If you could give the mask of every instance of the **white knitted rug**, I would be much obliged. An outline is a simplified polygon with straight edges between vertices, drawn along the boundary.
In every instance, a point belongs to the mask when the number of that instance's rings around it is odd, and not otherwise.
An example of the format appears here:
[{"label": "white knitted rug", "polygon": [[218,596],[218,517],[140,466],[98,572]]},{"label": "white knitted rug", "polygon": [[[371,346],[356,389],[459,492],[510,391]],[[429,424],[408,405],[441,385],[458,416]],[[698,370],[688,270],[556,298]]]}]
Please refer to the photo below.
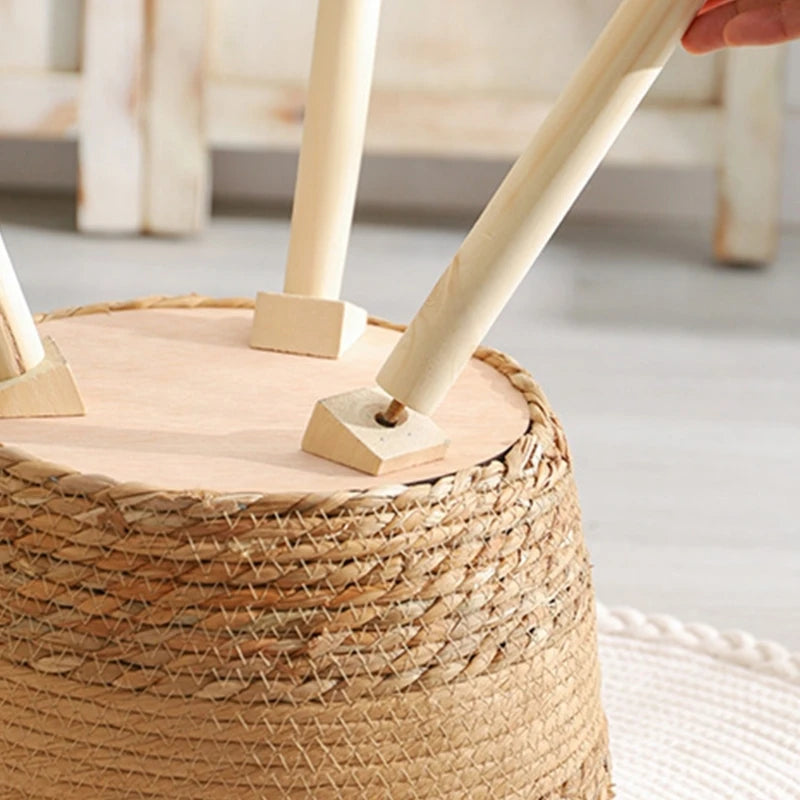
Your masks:
[{"label": "white knitted rug", "polygon": [[600,605],[598,612],[605,707],[610,721],[613,774],[618,800],[800,800],[800,654],[793,654],[776,644],[759,642],[747,633],[721,633],[706,625],[685,625],[670,617],[650,616],[628,609],[610,610]]}]

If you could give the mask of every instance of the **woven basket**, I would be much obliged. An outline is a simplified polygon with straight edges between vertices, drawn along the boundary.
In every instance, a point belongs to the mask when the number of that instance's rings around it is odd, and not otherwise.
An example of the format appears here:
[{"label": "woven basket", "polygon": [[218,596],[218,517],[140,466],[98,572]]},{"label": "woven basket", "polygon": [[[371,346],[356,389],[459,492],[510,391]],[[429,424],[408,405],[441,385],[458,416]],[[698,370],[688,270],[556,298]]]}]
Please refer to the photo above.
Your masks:
[{"label": "woven basket", "polygon": [[509,451],[494,460],[435,481],[356,492],[253,496],[161,490],[77,473],[7,447],[0,448],[0,798],[334,799],[358,798],[600,800],[610,797],[606,725],[600,702],[593,591],[568,451],[558,422],[532,378],[501,353],[482,349],[478,356],[506,376],[528,401],[531,428]]}]

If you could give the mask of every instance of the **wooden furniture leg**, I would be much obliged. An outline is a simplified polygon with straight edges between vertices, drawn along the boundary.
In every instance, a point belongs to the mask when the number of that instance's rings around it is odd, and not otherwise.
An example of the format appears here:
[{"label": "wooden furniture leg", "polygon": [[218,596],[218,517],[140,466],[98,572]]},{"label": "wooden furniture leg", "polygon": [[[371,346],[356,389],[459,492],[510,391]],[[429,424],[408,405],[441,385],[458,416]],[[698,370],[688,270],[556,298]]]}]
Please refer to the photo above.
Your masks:
[{"label": "wooden furniture leg", "polygon": [[0,237],[0,418],[51,416],[72,416],[84,414],[84,407],[69,366],[51,338],[42,343],[4,244]]},{"label": "wooden furniture leg", "polygon": [[209,215],[209,153],[205,134],[204,103],[209,6],[207,0],[148,0],[145,107],[146,175],[144,197],[144,230],[159,234],[188,234],[202,230]]},{"label": "wooden furniture leg", "polygon": [[723,91],[725,118],[720,173],[719,202],[714,253],[720,261],[735,263],[767,263],[775,257],[779,238],[783,124],[785,47],[735,49],[728,52]]},{"label": "wooden furniture leg", "polygon": [[380,11],[380,0],[320,0],[294,203],[284,293],[258,293],[251,341],[253,347],[336,359],[357,340],[367,327],[367,312],[339,299],[353,216],[365,134]]},{"label": "wooden furniture leg", "polygon": [[[374,400],[361,398],[363,390],[338,398],[336,409],[325,399],[316,405],[303,441],[325,442],[326,453],[315,447],[314,453],[368,472],[382,465],[381,455],[372,444],[372,437],[386,417],[396,422],[386,435],[406,450],[403,466],[407,466],[415,449],[426,461],[431,454],[412,437],[406,437],[401,417],[404,405],[422,415],[431,415],[451,388],[479,344],[554,233],[671,56],[681,36],[701,6],[703,0],[624,0],[620,7],[530,143],[506,177],[379,372],[376,381],[390,399],[387,410],[376,416],[353,413],[353,406]],[[363,447],[352,446],[355,438]]]},{"label": "wooden furniture leg", "polygon": [[145,17],[144,0],[86,0],[84,8],[83,64],[79,111],[79,179],[77,225],[81,231],[103,233],[138,233],[142,227],[142,202],[144,155],[142,123],[142,63],[144,51]]}]

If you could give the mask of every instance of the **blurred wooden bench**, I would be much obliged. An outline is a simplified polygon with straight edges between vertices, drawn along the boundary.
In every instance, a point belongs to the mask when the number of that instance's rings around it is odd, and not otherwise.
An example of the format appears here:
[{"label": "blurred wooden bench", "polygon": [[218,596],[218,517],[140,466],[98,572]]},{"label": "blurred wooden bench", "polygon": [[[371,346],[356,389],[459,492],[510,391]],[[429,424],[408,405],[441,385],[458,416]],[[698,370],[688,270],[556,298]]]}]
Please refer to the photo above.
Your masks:
[{"label": "blurred wooden bench", "polygon": [[[214,147],[273,150],[297,149],[302,124],[304,87],[309,68],[316,0],[25,0],[0,0],[0,137],[78,139],[80,164],[78,226],[84,231],[188,233],[202,229],[209,210],[209,150]],[[384,0],[367,146],[369,152],[395,155],[510,159],[518,154],[615,6],[617,0],[537,0]],[[783,117],[783,49],[734,51],[701,59],[679,53],[610,155],[611,163],[636,167],[715,168],[720,176],[715,253],[721,260],[762,262],[773,258],[777,239]]]}]

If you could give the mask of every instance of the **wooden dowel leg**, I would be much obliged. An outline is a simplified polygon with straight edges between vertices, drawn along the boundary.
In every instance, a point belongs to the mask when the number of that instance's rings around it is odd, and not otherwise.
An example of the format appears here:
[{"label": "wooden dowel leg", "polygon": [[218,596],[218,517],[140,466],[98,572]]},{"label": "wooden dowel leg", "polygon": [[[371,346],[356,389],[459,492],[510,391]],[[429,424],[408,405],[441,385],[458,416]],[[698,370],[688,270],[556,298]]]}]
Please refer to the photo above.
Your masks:
[{"label": "wooden dowel leg", "polygon": [[446,271],[379,373],[378,384],[393,398],[422,413],[431,414],[443,399],[474,351],[557,228],[671,55],[680,37],[702,4],[702,0],[624,0],[603,34],[477,222]]},{"label": "wooden dowel leg", "polygon": [[380,11],[380,0],[320,0],[294,203],[284,293],[259,293],[251,338],[252,347],[323,357],[337,358],[363,334],[367,321],[366,311],[339,299],[351,228],[363,148]]},{"label": "wooden dowel leg", "polygon": [[724,126],[724,144],[719,175],[719,201],[714,252],[719,260],[730,263],[761,264],[769,262],[775,257],[779,241],[784,109],[783,77],[786,58],[785,47],[733,49],[725,54],[727,65],[723,90]]},{"label": "wooden dowel leg", "polygon": [[364,142],[380,11],[380,0],[320,0],[295,193],[284,292],[331,299],[339,298],[352,221]]},{"label": "wooden dowel leg", "polygon": [[44,350],[37,330],[2,238],[0,236],[0,381],[18,377],[38,365],[44,358]]},{"label": "wooden dowel leg", "polygon": [[71,416],[84,414],[84,407],[69,368],[52,339],[42,343],[3,241],[0,236],[0,417]]},{"label": "wooden dowel leg", "polygon": [[[427,458],[441,457],[447,445],[442,432],[428,427],[430,416],[455,381],[472,354],[601,161],[667,61],[682,34],[701,5],[703,0],[625,0],[524,154],[520,157],[380,371],[377,381],[387,394],[364,389],[319,401],[312,414],[303,443],[304,450],[365,471],[386,471]],[[408,421],[397,424],[407,405]]]}]

